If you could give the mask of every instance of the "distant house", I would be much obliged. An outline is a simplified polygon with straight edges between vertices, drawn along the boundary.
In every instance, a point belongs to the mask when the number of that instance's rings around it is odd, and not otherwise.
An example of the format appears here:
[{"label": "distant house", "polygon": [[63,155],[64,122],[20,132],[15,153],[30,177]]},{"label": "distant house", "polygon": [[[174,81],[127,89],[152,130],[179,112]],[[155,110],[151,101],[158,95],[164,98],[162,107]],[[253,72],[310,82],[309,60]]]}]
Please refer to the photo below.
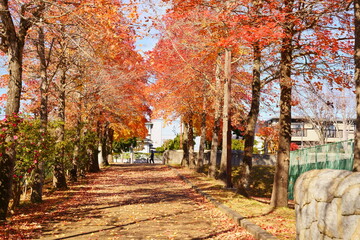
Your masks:
[{"label": "distant house", "polygon": [[[354,138],[355,128],[355,119],[351,119],[345,122],[341,120],[336,120],[332,121],[328,120],[311,119],[303,118],[293,118],[291,124],[292,136],[291,141],[295,143],[301,147],[307,147],[322,144],[347,140]],[[273,118],[266,121],[266,126],[276,126],[279,122],[279,118]]]}]

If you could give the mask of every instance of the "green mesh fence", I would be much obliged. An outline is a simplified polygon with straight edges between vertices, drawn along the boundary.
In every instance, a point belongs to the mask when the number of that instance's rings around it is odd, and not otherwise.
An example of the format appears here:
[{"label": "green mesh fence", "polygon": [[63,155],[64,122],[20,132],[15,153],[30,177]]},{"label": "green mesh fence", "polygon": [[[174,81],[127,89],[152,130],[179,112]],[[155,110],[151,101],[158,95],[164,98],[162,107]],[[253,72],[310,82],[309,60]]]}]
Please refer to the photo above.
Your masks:
[{"label": "green mesh fence", "polygon": [[292,200],[294,199],[293,192],[295,183],[297,178],[303,173],[310,170],[315,169],[331,169],[352,170],[353,166],[353,150],[354,140],[349,140],[340,142],[330,143],[313,147],[298,150],[290,152],[289,180],[288,189],[288,198]]}]

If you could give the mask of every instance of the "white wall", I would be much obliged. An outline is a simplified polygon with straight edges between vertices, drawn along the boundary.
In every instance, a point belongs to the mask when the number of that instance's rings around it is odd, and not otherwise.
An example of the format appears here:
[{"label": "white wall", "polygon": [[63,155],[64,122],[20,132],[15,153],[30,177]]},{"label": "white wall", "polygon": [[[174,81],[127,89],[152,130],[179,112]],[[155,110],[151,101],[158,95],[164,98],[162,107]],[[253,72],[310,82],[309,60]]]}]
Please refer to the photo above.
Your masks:
[{"label": "white wall", "polygon": [[179,121],[175,121],[171,122],[165,124],[164,120],[160,119],[154,119],[153,121],[152,119],[153,126],[151,130],[151,139],[153,143],[153,147],[155,148],[157,147],[161,147],[166,140],[175,138],[177,134],[180,134],[180,125]]}]

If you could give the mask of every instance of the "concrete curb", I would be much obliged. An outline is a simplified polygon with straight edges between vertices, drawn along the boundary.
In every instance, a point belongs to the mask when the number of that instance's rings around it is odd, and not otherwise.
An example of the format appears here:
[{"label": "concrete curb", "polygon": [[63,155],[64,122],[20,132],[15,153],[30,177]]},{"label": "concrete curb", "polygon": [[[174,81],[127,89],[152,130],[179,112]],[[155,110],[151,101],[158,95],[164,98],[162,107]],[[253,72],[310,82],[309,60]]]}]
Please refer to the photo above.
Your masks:
[{"label": "concrete curb", "polygon": [[215,199],[210,195],[206,193],[201,190],[191,182],[184,176],[179,173],[176,169],[168,165],[169,168],[173,169],[180,178],[187,183],[197,192],[203,196],[212,203],[224,213],[229,217],[235,221],[238,225],[244,228],[256,238],[256,239],[261,240],[273,240],[277,239],[275,236],[268,232],[263,229],[257,225],[251,222],[237,212],[230,208],[222,204]]}]

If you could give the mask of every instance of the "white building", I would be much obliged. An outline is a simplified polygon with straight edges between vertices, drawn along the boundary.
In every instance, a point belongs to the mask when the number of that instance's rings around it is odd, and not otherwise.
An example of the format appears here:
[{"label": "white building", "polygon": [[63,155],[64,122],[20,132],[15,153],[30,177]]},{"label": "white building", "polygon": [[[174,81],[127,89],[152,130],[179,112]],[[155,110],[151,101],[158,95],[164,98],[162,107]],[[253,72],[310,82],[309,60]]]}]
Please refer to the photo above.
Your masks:
[{"label": "white building", "polygon": [[[351,119],[345,123],[341,120],[333,120],[335,121],[324,120],[315,122],[308,119],[302,118],[292,118],[291,126],[292,134],[291,141],[302,147],[307,147],[327,143],[349,140],[350,139],[354,139],[355,131],[355,120]],[[279,120],[278,118],[272,118],[266,122],[268,126],[273,126],[278,124]]]},{"label": "white building", "polygon": [[161,147],[164,143],[167,140],[171,140],[175,138],[179,133],[180,135],[180,121],[165,122],[164,120],[160,119],[155,119],[145,124],[148,130],[148,135],[146,139],[148,142],[147,146],[145,146],[145,150],[146,152],[150,152],[150,148],[154,148]]}]

